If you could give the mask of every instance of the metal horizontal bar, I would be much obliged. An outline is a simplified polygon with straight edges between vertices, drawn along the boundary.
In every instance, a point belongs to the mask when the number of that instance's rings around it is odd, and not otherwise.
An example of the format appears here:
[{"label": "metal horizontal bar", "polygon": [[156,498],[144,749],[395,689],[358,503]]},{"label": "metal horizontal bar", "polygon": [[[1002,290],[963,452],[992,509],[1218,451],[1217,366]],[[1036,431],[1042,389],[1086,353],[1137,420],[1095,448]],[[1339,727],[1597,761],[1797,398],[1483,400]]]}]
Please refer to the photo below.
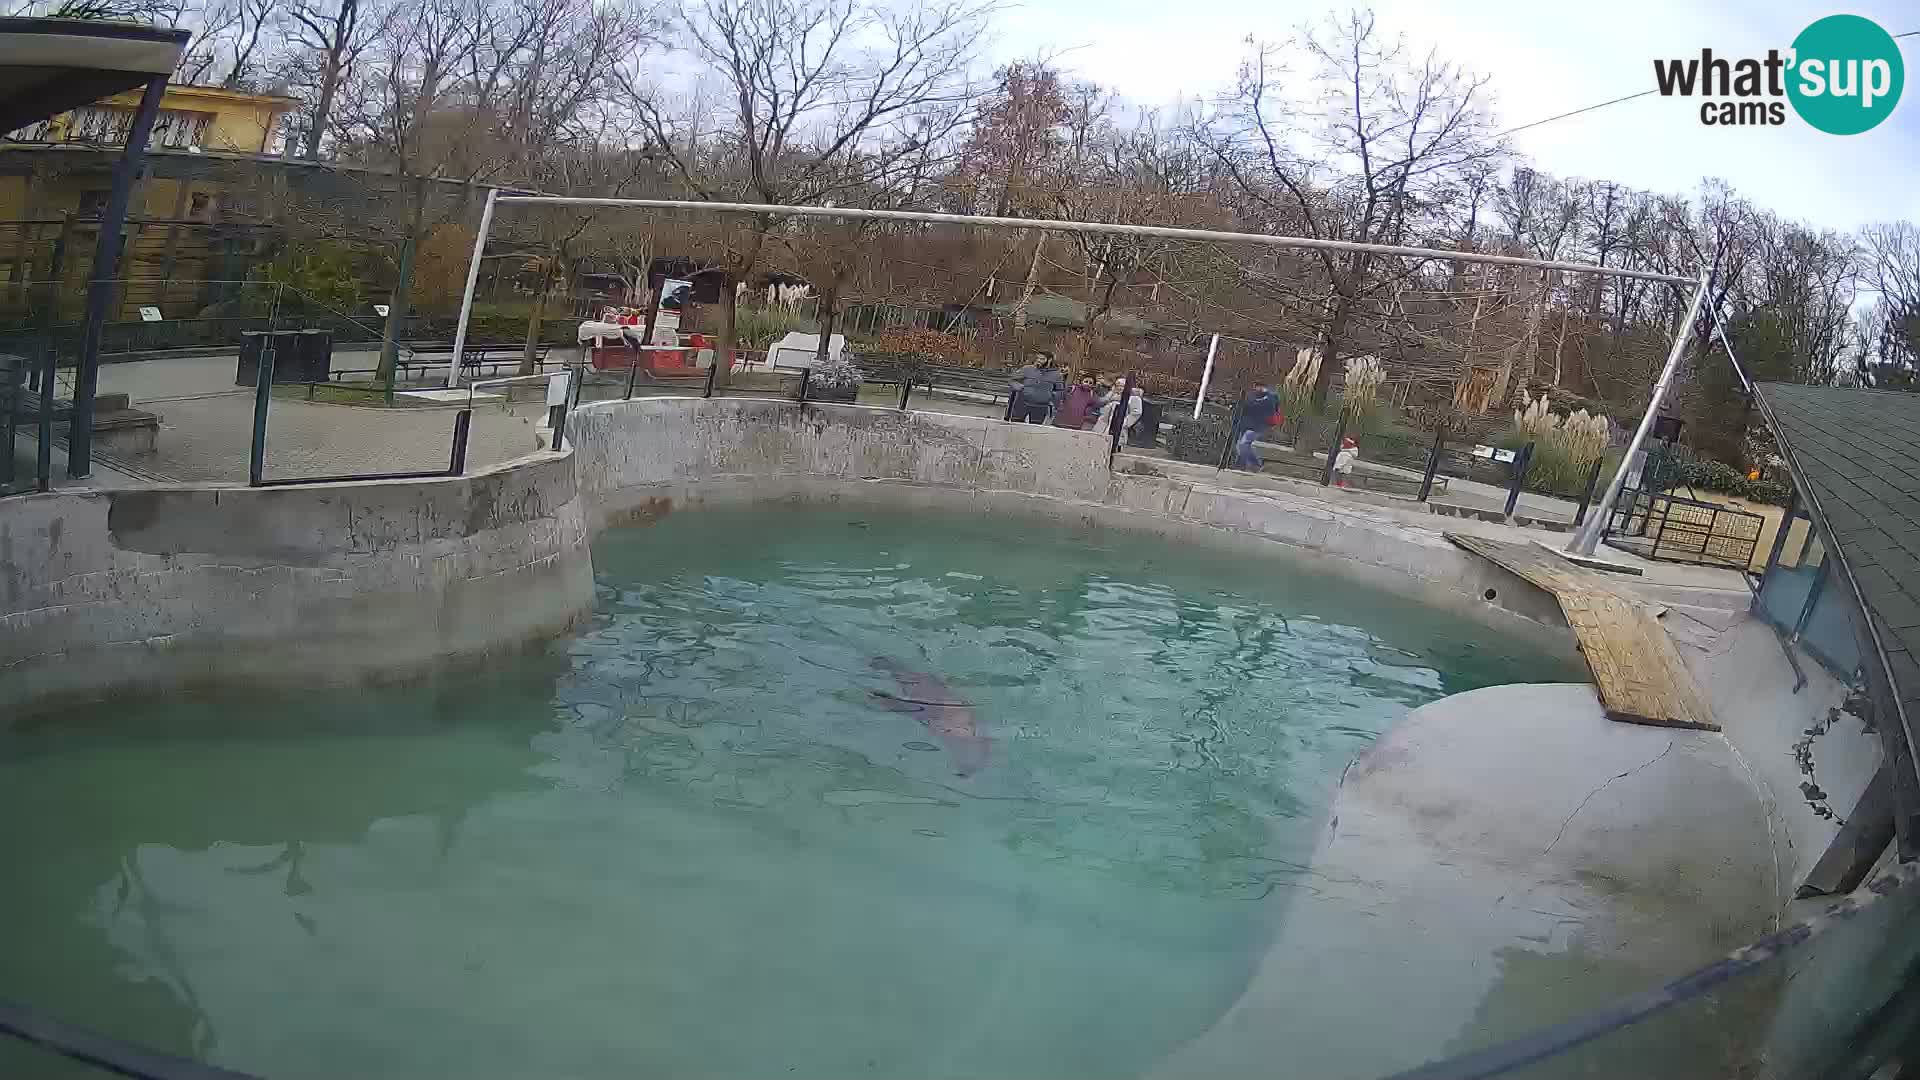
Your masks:
[{"label": "metal horizontal bar", "polygon": [[554,373],[548,373],[509,377],[501,377],[484,380],[479,380],[466,384],[470,390],[483,386],[491,386],[540,381],[544,382],[551,378]]},{"label": "metal horizontal bar", "polygon": [[1697,284],[1693,278],[1584,263],[1544,260],[1495,254],[1226,231],[1050,219],[1029,219],[929,212],[790,205],[714,202],[695,200],[660,200],[501,194],[494,200],[498,203],[597,206],[702,211],[706,212],[934,223],[978,227],[1034,229],[1051,232],[1130,235],[1287,248],[1357,252],[1415,258],[1476,262],[1605,275],[1683,285]]},{"label": "metal horizontal bar", "polygon": [[92,1065],[109,1072],[138,1080],[253,1080],[251,1075],[182,1058],[104,1036],[93,1031],[64,1022],[36,1008],[0,1000],[0,1035],[10,1036],[38,1046],[48,1052]]},{"label": "metal horizontal bar", "polygon": [[293,486],[332,483],[438,478],[456,475],[445,469],[432,470],[348,475],[262,479],[255,487]]}]

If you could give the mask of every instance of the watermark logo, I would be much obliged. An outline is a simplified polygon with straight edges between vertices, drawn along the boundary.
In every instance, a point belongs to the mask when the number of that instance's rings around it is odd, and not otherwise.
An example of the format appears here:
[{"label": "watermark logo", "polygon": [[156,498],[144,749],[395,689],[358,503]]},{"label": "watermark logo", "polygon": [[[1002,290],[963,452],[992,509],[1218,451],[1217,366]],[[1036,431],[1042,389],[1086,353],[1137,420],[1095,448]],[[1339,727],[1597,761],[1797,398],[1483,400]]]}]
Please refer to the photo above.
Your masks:
[{"label": "watermark logo", "polygon": [[1898,102],[1904,85],[1904,64],[1896,40],[1879,25],[1864,17],[1843,14],[1825,17],[1804,28],[1786,52],[1770,48],[1764,58],[1729,59],[1715,56],[1710,48],[1703,48],[1699,56],[1654,61],[1657,88],[1663,96],[1703,97],[1699,112],[1701,123],[1710,126],[1782,125],[1786,122],[1787,105],[1807,123],[1828,134],[1851,135],[1871,130],[1889,116]]}]

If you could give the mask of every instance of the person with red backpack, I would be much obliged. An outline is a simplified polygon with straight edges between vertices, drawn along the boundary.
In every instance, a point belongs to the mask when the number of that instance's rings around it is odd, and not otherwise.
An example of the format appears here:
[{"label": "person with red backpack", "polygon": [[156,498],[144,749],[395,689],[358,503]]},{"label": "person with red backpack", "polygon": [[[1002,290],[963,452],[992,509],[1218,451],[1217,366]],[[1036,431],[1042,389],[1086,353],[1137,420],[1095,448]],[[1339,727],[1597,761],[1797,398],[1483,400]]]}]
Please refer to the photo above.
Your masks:
[{"label": "person with red backpack", "polygon": [[1244,401],[1234,428],[1234,451],[1237,468],[1249,471],[1260,471],[1265,463],[1253,445],[1258,436],[1282,421],[1280,399],[1269,386],[1260,383],[1251,390]]}]

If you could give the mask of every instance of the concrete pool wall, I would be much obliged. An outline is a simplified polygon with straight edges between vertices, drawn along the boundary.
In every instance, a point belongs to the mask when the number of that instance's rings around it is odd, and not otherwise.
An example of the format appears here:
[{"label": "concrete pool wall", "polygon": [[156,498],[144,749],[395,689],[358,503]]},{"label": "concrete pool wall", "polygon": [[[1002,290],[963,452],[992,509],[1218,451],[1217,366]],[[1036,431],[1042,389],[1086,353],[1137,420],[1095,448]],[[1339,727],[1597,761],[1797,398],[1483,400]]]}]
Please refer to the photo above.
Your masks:
[{"label": "concrete pool wall", "polygon": [[569,454],[543,454],[460,477],[264,488],[181,485],[131,490],[60,492],[11,498],[0,504],[0,710],[122,690],[235,682],[332,681],[404,676],[455,658],[470,658],[564,632],[591,605],[592,579],[586,520]]},{"label": "concrete pool wall", "polygon": [[1292,558],[1572,652],[1573,638],[1552,598],[1388,509],[1283,492],[1241,490],[1132,463],[1110,472],[1106,439],[1096,434],[944,414],[760,399],[653,398],[588,404],[570,418],[571,452],[537,454],[461,477],[249,489],[205,484],[22,496],[0,505],[0,707],[122,689],[236,682],[405,678],[443,663],[537,642],[563,631],[592,606],[591,536],[609,525],[689,506],[722,502],[860,500],[1062,518],[1162,535],[1176,541]]},{"label": "concrete pool wall", "polygon": [[959,507],[985,513],[1037,514],[1162,535],[1175,541],[1232,547],[1274,557],[1310,559],[1313,567],[1407,595],[1494,628],[1545,639],[1571,653],[1574,640],[1555,601],[1530,585],[1445,541],[1435,529],[1412,527],[1391,511],[1275,492],[1256,492],[1150,471],[1109,471],[1107,440],[1100,434],[937,413],[753,399],[654,398],[594,403],[568,421],[576,443],[581,490],[596,527],[700,504],[790,500],[873,500],[897,506]]},{"label": "concrete pool wall", "polygon": [[1525,583],[1380,509],[1276,492],[1250,492],[1154,472],[1109,472],[1106,440],[1097,434],[944,414],[760,399],[653,398],[586,405],[570,421],[574,451],[534,455],[459,477],[262,488],[193,484],[20,496],[0,503],[0,708],[125,689],[237,682],[405,678],[440,664],[543,640],[565,630],[592,605],[591,535],[610,524],[701,503],[780,500],[865,500],[1072,519],[1311,562],[1314,567],[1409,595],[1496,628],[1540,635],[1571,651],[1572,637],[1552,600]]}]

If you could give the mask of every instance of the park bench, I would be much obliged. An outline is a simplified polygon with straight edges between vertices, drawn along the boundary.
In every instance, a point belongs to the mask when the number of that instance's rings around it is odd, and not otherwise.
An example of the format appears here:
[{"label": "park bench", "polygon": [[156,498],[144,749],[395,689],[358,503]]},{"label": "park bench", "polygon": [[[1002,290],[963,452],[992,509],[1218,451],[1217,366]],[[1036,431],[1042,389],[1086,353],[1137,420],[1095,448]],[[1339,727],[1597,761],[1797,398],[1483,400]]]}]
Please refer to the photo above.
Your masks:
[{"label": "park bench", "polygon": [[[463,376],[477,377],[494,377],[500,375],[502,367],[511,367],[516,373],[524,357],[525,343],[508,344],[467,344],[461,353],[460,367]],[[453,345],[428,344],[408,347],[396,361],[396,368],[403,378],[411,378],[415,367],[422,370],[443,364],[453,351]],[[535,347],[535,372],[543,372],[553,346],[542,343]]]}]

